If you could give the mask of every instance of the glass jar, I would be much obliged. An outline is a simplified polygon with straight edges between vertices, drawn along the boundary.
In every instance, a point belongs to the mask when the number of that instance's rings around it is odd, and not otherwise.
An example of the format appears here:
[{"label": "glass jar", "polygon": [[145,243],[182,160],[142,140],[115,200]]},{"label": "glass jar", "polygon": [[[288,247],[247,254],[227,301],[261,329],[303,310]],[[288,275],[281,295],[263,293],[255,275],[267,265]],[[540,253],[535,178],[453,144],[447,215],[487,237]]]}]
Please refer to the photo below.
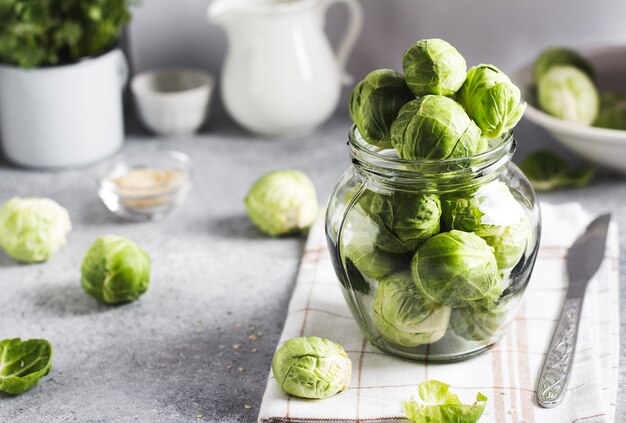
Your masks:
[{"label": "glass jar", "polygon": [[484,152],[471,157],[441,161],[410,161],[399,159],[393,150],[382,150],[365,142],[354,126],[348,137],[353,166],[343,174],[330,198],[326,218],[326,235],[334,267],[350,310],[367,339],[382,351],[413,360],[435,362],[462,360],[486,350],[501,338],[514,318],[529,280],[538,249],[540,233],[540,210],[535,194],[528,180],[511,160],[517,144],[510,133],[499,139],[489,140]]}]

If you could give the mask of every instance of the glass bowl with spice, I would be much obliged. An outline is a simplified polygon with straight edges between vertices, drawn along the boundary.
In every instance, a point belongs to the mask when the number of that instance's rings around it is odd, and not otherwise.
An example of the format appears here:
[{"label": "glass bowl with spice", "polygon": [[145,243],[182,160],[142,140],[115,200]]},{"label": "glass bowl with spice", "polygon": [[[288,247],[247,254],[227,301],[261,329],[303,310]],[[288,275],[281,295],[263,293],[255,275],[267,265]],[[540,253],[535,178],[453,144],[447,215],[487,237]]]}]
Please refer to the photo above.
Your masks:
[{"label": "glass bowl with spice", "polygon": [[126,219],[136,221],[148,221],[162,219],[184,201],[191,185],[190,176],[190,159],[186,154],[176,151],[159,150],[131,153],[123,153],[115,157],[101,168],[99,179],[99,195],[107,208],[117,215]]}]

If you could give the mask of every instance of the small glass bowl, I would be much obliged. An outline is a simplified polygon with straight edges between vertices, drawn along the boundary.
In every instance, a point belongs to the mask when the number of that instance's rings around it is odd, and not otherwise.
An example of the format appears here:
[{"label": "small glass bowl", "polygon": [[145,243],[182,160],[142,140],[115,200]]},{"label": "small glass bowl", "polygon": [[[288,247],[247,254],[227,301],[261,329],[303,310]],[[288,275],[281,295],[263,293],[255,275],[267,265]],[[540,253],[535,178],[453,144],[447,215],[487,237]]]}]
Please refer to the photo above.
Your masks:
[{"label": "small glass bowl", "polygon": [[152,221],[162,219],[178,206],[184,202],[191,186],[190,169],[190,158],[186,154],[176,151],[159,150],[157,151],[140,151],[132,153],[123,153],[116,156],[103,166],[99,173],[99,187],[98,194],[107,208],[116,215],[132,221]]}]

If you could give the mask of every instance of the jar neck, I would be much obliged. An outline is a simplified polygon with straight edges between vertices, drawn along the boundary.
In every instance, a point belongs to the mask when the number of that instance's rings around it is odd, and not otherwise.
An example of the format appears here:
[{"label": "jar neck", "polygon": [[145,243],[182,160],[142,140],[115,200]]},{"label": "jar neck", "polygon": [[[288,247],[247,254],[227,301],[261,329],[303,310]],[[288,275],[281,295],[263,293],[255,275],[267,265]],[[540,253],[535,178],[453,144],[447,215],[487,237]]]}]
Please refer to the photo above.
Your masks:
[{"label": "jar neck", "polygon": [[501,138],[492,140],[490,148],[482,153],[472,156],[447,160],[405,160],[398,158],[394,149],[380,149],[364,141],[354,125],[349,132],[349,143],[352,164],[361,177],[369,183],[386,188],[406,191],[437,192],[455,191],[459,189],[466,189],[481,185],[497,178],[508,166],[516,149],[516,142],[510,132]]}]

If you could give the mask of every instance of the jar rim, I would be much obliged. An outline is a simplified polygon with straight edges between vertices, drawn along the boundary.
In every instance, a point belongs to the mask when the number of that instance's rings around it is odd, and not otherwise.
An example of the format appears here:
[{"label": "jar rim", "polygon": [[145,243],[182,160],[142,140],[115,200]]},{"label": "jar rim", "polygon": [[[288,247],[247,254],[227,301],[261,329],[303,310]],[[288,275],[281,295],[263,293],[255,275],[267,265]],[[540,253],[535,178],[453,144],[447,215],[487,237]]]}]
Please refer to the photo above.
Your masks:
[{"label": "jar rim", "polygon": [[451,189],[460,186],[470,186],[495,177],[508,166],[516,149],[516,143],[511,130],[498,138],[492,139],[498,141],[487,150],[475,155],[445,160],[408,160],[399,158],[393,149],[381,149],[366,142],[360,134],[357,127],[353,125],[349,132],[348,142],[353,165],[360,174],[364,177],[385,185],[405,186],[409,189],[413,189],[424,184],[429,185],[446,186]]}]

